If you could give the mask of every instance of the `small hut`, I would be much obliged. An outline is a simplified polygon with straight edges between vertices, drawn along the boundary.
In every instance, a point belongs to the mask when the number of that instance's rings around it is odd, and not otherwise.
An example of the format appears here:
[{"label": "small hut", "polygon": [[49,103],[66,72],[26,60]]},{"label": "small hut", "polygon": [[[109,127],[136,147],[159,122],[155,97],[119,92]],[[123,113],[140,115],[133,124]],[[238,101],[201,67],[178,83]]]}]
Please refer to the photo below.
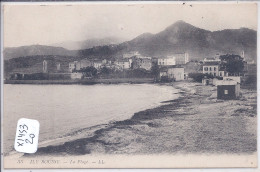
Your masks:
[{"label": "small hut", "polygon": [[226,81],[222,80],[224,81],[218,82],[217,89],[217,99],[229,100],[236,99],[239,97],[240,93],[240,84],[235,81],[231,81],[225,80]]}]

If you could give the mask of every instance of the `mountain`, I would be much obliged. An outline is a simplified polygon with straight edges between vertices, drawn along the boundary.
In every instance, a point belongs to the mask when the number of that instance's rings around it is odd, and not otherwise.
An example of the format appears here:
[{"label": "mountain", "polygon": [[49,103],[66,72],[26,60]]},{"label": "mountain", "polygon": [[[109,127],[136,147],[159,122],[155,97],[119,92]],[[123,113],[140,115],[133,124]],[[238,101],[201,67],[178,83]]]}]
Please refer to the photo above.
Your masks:
[{"label": "mountain", "polygon": [[[243,50],[248,61],[256,61],[257,57],[256,51],[257,39],[257,32],[251,29],[244,28],[236,29],[227,29],[213,32],[196,27],[183,21],[178,21],[157,34],[145,33],[140,35],[132,40],[117,44],[101,45],[86,49],[78,50],[68,50],[60,47],[44,46],[40,45],[26,46],[14,48],[7,48],[4,50],[5,68],[5,72],[10,72],[20,68],[24,71],[28,68],[33,68],[38,69],[41,65],[43,60],[47,58],[51,61],[59,63],[67,68],[69,62],[86,58],[91,59],[110,59],[121,58],[124,53],[134,51],[138,51],[141,55],[153,57],[157,57],[175,54],[185,52],[189,53],[190,60],[202,60],[206,57],[211,57],[217,54],[236,54],[240,55]],[[50,55],[49,58],[45,56]]]},{"label": "mountain", "polygon": [[232,53],[240,55],[243,50],[247,57],[252,60],[256,60],[256,52],[257,32],[253,30],[244,28],[236,29],[228,29],[220,31],[215,31],[213,32],[195,27],[183,21],[178,21],[164,30],[156,34],[152,34],[148,33],[143,34],[130,41],[123,43],[127,50],[128,51],[139,51],[142,55],[153,56],[159,56],[170,55],[176,53],[188,52],[191,60],[202,60],[203,58],[216,55],[217,53],[222,54]]},{"label": "mountain", "polygon": [[8,60],[14,58],[27,56],[46,55],[68,55],[75,56],[77,52],[75,51],[71,51],[61,47],[57,47],[41,45],[33,45],[29,46],[13,47],[11,47],[5,48],[3,52],[4,58],[6,60]]},{"label": "mountain", "polygon": [[83,41],[71,41],[63,42],[50,45],[52,46],[56,46],[65,48],[69,50],[73,50],[88,49],[96,46],[100,46],[113,44],[117,44],[121,43],[125,41],[126,40],[121,38],[115,37],[106,37],[108,38],[98,39],[90,39]]},{"label": "mountain", "polygon": [[156,34],[146,33],[142,34],[135,38],[129,41],[113,46],[100,46],[89,49],[79,50],[79,54],[86,57],[90,57],[103,58],[106,56],[111,57],[111,56],[118,57],[122,56],[123,53],[133,51],[137,51],[141,54],[145,56],[159,57],[162,56],[171,55],[177,53],[181,53],[185,52],[189,53],[190,60],[201,60],[207,57],[211,57],[217,54],[236,54],[240,55],[243,50],[246,58],[250,61],[254,60],[256,61],[257,56],[256,54],[257,32],[251,29],[244,28],[236,29],[228,29],[214,32],[199,28],[196,27],[183,21],[178,21],[171,25],[164,30]]}]

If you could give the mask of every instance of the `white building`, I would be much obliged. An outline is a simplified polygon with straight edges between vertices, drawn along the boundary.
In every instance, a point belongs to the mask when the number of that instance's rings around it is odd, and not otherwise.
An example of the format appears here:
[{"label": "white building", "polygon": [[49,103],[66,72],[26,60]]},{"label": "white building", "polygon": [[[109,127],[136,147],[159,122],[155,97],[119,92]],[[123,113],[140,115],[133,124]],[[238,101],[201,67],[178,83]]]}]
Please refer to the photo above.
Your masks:
[{"label": "white building", "polygon": [[207,62],[203,64],[203,74],[208,74],[213,76],[217,76],[221,77],[228,76],[228,73],[222,69],[221,70],[219,62],[215,62],[217,61],[213,62]]},{"label": "white building", "polygon": [[175,57],[167,56],[168,57],[164,57],[158,58],[158,65],[163,66],[177,65],[176,64],[176,62]]},{"label": "white building", "polygon": [[76,70],[76,66],[78,62],[78,61],[73,61],[75,62],[70,62],[69,65],[69,71],[72,72],[75,68]]},{"label": "white building", "polygon": [[158,58],[158,65],[163,66],[179,65],[183,65],[189,62],[189,54],[187,53],[182,53],[180,54],[175,54],[165,57]]},{"label": "white building", "polygon": [[131,64],[129,60],[130,59],[119,59],[117,60],[113,63],[117,66],[118,66],[119,69],[127,69],[131,68]]},{"label": "white building", "polygon": [[163,76],[167,76],[168,78],[173,80],[175,81],[179,81],[184,80],[184,68],[182,67],[177,67],[179,68],[173,67],[168,67],[161,69],[160,74],[160,79]]},{"label": "white building", "polygon": [[176,64],[176,65],[180,65],[185,64],[189,62],[189,54],[187,53],[182,53],[178,54],[173,55],[175,56]]},{"label": "white building", "polygon": [[101,68],[103,64],[102,65],[102,60],[97,60],[93,62],[93,66],[97,69],[100,69]]}]

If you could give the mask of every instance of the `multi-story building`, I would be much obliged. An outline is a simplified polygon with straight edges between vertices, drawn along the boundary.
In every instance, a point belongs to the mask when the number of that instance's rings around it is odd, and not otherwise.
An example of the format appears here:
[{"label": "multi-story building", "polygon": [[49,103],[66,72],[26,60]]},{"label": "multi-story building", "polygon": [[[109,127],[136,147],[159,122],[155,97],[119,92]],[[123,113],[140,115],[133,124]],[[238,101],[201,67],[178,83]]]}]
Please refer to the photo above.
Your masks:
[{"label": "multi-story building", "polygon": [[202,67],[203,67],[203,74],[209,74],[213,76],[219,76],[221,77],[228,76],[228,74],[225,70],[220,67],[220,63],[215,61],[216,62],[205,62]]},{"label": "multi-story building", "polygon": [[163,66],[177,65],[176,64],[175,57],[168,56],[166,57],[162,57],[158,58],[158,65]]},{"label": "multi-story building", "polygon": [[102,65],[102,60],[96,60],[93,62],[93,66],[97,69],[100,69],[101,68],[103,64]]},{"label": "multi-story building", "polygon": [[158,58],[158,62],[157,60],[158,65],[163,66],[179,65],[183,65],[189,62],[189,57],[188,53],[183,53],[179,54],[176,54],[164,57],[162,57]]},{"label": "multi-story building", "polygon": [[72,70],[76,70],[76,68],[78,61],[73,61],[75,62],[70,62],[69,65],[69,71],[72,72],[74,71]]},{"label": "multi-story building", "polygon": [[114,62],[114,63],[117,67],[119,69],[127,69],[131,68],[131,64],[129,60],[130,59],[119,59]]},{"label": "multi-story building", "polygon": [[149,58],[135,58],[134,60],[133,58],[132,67],[133,69],[144,68],[142,69],[150,70],[152,66],[152,60]]},{"label": "multi-story building", "polygon": [[187,53],[181,53],[179,54],[174,54],[173,57],[175,57],[176,65],[183,65],[189,62],[189,54]]},{"label": "multi-story building", "polygon": [[164,77],[162,76],[167,76],[168,78],[168,79],[176,81],[179,81],[184,80],[184,68],[182,67],[178,67],[172,66],[170,67],[164,67],[160,69],[160,78]]},{"label": "multi-story building", "polygon": [[214,76],[219,76],[219,63],[217,62],[207,62],[203,64],[203,74],[210,74]]}]

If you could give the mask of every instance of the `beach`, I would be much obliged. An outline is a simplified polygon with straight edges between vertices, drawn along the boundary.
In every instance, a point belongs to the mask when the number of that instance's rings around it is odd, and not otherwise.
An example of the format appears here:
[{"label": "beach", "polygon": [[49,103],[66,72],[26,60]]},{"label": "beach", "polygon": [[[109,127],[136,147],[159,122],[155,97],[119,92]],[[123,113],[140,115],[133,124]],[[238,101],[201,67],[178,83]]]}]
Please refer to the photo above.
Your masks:
[{"label": "beach", "polygon": [[[13,146],[17,122],[21,118],[34,119],[40,122],[39,147],[45,147],[58,142],[72,140],[78,138],[82,138],[93,135],[95,131],[105,127],[111,123],[128,119],[132,117],[134,113],[160,106],[161,102],[178,98],[178,90],[166,85],[152,84],[118,84],[74,85],[42,85],[24,84],[20,85],[16,84],[4,84],[4,95],[5,99],[4,104],[4,125],[3,123],[4,132],[3,136],[4,140],[4,153],[7,154],[14,150]],[[80,133],[85,135],[79,135]]]},{"label": "beach", "polygon": [[237,100],[217,100],[216,86],[205,86],[199,83],[186,81],[184,82],[176,82],[171,84],[173,87],[181,90],[179,98],[171,101],[164,102],[165,104],[160,106],[135,113],[130,119],[113,122],[96,130],[90,135],[83,131],[78,133],[72,139],[64,140],[53,145],[39,148],[35,154],[26,154],[25,157],[58,156],[68,156],[104,154],[125,154],[129,155],[164,154],[223,154],[252,154],[256,152],[257,148],[257,139],[256,135],[257,123],[257,112],[256,108],[257,104],[257,97],[256,90],[241,89],[241,97]]}]

